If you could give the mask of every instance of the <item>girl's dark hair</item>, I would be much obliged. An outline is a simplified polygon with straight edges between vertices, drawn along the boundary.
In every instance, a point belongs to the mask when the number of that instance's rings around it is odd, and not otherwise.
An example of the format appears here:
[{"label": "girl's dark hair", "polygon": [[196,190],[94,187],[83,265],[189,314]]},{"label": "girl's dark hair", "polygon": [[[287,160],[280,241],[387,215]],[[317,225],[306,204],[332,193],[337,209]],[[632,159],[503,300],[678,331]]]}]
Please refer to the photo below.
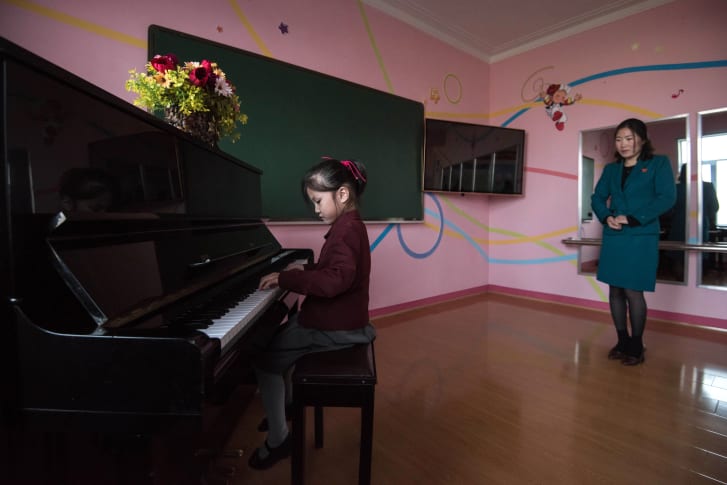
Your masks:
[{"label": "girl's dark hair", "polygon": [[367,175],[365,166],[360,162],[353,160],[346,160],[342,161],[327,157],[307,171],[302,180],[302,192],[305,200],[308,200],[306,189],[311,188],[309,189],[321,192],[334,192],[343,186],[347,186],[351,195],[350,203],[354,207],[358,207],[359,201],[365,189],[367,182]]},{"label": "girl's dark hair", "polygon": [[[626,128],[631,130],[635,134],[639,136],[644,142],[639,159],[644,160],[650,160],[654,154],[654,148],[651,141],[648,137],[646,124],[640,120],[635,118],[631,118],[623,121],[617,126],[614,137],[615,137],[619,130]],[[617,150],[615,154],[616,159],[620,160],[621,158]]]}]

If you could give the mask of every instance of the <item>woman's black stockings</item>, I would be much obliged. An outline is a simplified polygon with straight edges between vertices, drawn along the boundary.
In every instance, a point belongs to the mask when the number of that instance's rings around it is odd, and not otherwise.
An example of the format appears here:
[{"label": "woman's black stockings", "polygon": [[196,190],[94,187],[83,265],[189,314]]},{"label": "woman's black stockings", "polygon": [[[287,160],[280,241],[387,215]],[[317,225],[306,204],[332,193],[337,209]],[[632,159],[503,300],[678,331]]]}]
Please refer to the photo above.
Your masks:
[{"label": "woman's black stockings", "polygon": [[645,328],[647,312],[647,305],[642,291],[633,290],[611,286],[609,288],[609,302],[611,313],[619,338],[619,345],[625,344],[624,339],[628,339],[627,318],[627,310],[631,326],[631,343],[635,352],[640,353],[643,347],[642,338]]}]

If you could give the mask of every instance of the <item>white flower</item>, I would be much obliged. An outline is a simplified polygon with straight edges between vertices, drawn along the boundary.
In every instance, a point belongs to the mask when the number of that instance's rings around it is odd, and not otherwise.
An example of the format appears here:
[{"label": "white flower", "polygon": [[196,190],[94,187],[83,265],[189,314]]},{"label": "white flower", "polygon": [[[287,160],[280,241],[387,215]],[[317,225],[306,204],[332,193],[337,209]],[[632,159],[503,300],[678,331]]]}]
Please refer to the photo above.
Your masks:
[{"label": "white flower", "polygon": [[215,93],[225,97],[229,97],[233,94],[233,90],[231,85],[223,78],[217,78],[215,85]]}]

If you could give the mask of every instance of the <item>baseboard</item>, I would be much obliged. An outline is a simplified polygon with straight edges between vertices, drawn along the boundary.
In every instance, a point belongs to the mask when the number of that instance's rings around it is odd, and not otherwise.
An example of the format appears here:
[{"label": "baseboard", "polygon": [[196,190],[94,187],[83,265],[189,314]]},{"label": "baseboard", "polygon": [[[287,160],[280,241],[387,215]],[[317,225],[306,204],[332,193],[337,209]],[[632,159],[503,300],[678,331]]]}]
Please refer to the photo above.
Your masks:
[{"label": "baseboard", "polygon": [[[457,301],[468,297],[492,294],[497,294],[532,300],[540,302],[558,304],[583,309],[595,310],[600,312],[609,313],[609,303],[566,296],[506,287],[495,285],[487,285],[445,294],[372,310],[369,312],[371,320],[428,308],[438,305]],[[684,325],[718,331],[727,332],[727,319],[723,319],[652,309],[648,309],[648,318],[678,325]]]},{"label": "baseboard", "polygon": [[426,298],[411,301],[400,304],[374,309],[369,311],[369,315],[371,319],[392,316],[401,313],[417,310],[439,304],[446,303],[462,299],[467,297],[484,294],[488,292],[488,285],[476,287]]}]

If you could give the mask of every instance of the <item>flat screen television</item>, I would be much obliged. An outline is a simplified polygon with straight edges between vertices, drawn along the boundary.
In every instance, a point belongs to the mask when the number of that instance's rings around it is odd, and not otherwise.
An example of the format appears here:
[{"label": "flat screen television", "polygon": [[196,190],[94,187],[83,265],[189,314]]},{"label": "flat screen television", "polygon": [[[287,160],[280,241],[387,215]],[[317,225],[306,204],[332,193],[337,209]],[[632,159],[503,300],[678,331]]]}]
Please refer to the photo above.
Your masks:
[{"label": "flat screen television", "polygon": [[512,195],[523,195],[523,175],[525,134],[525,130],[434,119],[425,119],[425,149],[423,179],[424,191]]}]

